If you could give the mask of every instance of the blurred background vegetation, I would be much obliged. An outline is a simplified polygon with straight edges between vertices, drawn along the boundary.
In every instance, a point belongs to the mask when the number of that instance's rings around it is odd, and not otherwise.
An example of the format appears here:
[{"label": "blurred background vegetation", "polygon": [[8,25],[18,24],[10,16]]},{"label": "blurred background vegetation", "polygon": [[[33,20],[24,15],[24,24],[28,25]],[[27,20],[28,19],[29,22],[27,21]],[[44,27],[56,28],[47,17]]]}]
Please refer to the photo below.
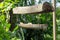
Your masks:
[{"label": "blurred background vegetation", "polygon": [[[23,6],[27,6],[36,5],[42,3],[44,3],[42,2],[46,0],[39,0],[38,2],[35,0],[1,0],[0,3],[0,40],[53,40],[53,34],[52,27],[53,29],[52,24],[53,26],[52,21],[52,12],[48,13],[40,14],[32,14],[18,15],[13,15],[12,21],[13,20],[11,25],[10,23],[10,15],[12,12],[11,13],[12,10],[11,9],[15,8],[13,7]],[[33,23],[37,24],[41,24],[45,23],[49,25],[48,26],[47,30],[43,30],[37,29],[38,30],[31,29],[27,29],[19,27],[18,26],[17,24],[20,22],[27,23],[29,22],[35,24]],[[60,0],[56,0],[56,6],[57,4],[56,11],[56,17],[57,27],[56,25],[57,33],[57,40],[60,40],[60,8],[57,3],[59,3],[60,1]],[[47,1],[51,3],[52,0],[49,0]],[[13,27],[10,26],[13,25]]]}]

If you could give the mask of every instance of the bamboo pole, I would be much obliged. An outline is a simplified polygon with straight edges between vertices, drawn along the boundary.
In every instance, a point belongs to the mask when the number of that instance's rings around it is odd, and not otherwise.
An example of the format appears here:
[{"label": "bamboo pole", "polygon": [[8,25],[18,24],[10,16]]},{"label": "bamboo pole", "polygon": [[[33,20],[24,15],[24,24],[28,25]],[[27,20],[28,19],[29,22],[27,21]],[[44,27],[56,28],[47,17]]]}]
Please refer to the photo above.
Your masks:
[{"label": "bamboo pole", "polygon": [[34,29],[41,29],[46,30],[48,26],[47,24],[35,24],[29,23],[25,24],[20,22],[19,26],[23,28]]},{"label": "bamboo pole", "polygon": [[56,0],[52,0],[53,4],[54,11],[53,12],[53,40],[56,40]]}]

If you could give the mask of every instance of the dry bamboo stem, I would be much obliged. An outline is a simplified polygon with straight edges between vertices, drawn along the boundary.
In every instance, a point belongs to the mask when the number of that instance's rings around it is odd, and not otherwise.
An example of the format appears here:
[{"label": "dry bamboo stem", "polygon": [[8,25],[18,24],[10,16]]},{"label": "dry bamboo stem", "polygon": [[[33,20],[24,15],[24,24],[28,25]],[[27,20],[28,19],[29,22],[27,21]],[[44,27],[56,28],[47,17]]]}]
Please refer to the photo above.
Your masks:
[{"label": "dry bamboo stem", "polygon": [[56,40],[56,0],[51,1],[53,2],[53,9],[54,7],[53,16],[53,40]]},{"label": "dry bamboo stem", "polygon": [[23,28],[34,29],[41,29],[46,30],[48,25],[46,24],[37,24],[27,23],[29,24],[20,23],[19,26]]}]

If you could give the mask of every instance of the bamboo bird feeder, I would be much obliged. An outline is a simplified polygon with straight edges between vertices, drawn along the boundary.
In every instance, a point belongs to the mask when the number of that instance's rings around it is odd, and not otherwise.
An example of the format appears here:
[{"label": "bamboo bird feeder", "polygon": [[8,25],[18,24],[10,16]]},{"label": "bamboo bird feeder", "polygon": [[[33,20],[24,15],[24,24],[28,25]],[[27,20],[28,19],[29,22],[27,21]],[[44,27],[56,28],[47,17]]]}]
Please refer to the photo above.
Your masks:
[{"label": "bamboo bird feeder", "polygon": [[[56,15],[55,17],[56,13],[55,15],[56,11],[56,0],[52,0],[52,3],[54,4],[50,5],[50,3],[46,2],[42,4],[31,6],[19,7],[13,8],[13,14],[26,14],[37,13],[38,14],[39,13],[43,14],[41,13],[49,12],[53,12],[53,40],[56,40]],[[27,23],[29,24],[20,23],[19,26],[25,28],[38,29],[47,29],[47,26],[49,25],[45,24],[37,24]],[[53,10],[53,8],[54,8],[54,9]]]},{"label": "bamboo bird feeder", "polygon": [[[26,14],[37,13],[38,14],[39,13],[50,12],[54,11],[53,10],[52,4],[51,6],[50,3],[46,2],[45,3],[32,6],[19,7],[13,8],[13,14]],[[20,23],[19,26],[24,28],[37,29],[47,29],[47,26],[49,25],[45,24],[37,24],[27,23],[29,24]]]}]

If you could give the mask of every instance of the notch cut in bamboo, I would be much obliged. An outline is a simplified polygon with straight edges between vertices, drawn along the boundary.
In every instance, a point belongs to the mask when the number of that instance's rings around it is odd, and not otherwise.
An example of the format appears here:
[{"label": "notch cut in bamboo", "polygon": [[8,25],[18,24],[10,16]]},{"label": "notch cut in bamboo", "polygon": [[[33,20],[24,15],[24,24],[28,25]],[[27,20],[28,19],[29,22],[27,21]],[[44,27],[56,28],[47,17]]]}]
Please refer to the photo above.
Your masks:
[{"label": "notch cut in bamboo", "polygon": [[53,10],[52,4],[51,6],[50,3],[46,2],[45,3],[32,6],[19,7],[13,8],[13,14],[26,14],[35,13],[39,13],[48,12],[52,12]]},{"label": "notch cut in bamboo", "polygon": [[46,24],[37,24],[27,23],[29,24],[20,23],[19,26],[23,28],[34,29],[41,29],[46,30],[48,25]]}]

